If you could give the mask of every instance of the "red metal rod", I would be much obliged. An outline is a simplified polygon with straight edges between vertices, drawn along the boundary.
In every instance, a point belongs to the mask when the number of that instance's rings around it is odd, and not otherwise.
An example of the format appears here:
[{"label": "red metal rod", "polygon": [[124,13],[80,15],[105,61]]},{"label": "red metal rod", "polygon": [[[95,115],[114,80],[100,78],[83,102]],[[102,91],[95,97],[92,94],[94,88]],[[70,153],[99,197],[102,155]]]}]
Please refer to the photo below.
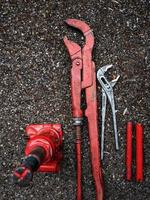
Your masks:
[{"label": "red metal rod", "polygon": [[82,163],[81,158],[81,128],[82,127],[78,126],[76,128],[77,133],[76,131],[76,149],[77,165],[77,200],[82,200],[82,185],[81,181],[82,177],[82,166],[81,161]]},{"label": "red metal rod", "polygon": [[144,148],[143,142],[144,128],[142,124],[138,123],[136,123],[136,181],[138,182],[142,182],[143,180],[143,152],[144,154],[143,150],[143,146]]},{"label": "red metal rod", "polygon": [[129,182],[131,180],[132,176],[132,136],[133,126],[133,122],[129,121],[127,124],[126,133],[126,178]]}]

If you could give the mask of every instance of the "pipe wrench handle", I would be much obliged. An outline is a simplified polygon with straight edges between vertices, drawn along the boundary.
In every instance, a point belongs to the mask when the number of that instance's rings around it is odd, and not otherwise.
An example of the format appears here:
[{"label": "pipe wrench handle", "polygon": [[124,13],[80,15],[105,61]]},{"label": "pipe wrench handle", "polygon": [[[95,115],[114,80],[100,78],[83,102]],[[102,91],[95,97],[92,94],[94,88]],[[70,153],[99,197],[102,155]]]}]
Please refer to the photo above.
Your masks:
[{"label": "pipe wrench handle", "polygon": [[97,116],[97,108],[96,89],[96,84],[95,69],[95,65],[93,62],[93,83],[91,87],[86,88],[86,94],[87,108],[85,114],[88,120],[89,137],[90,143],[90,150],[91,158],[92,170],[93,178],[95,183],[96,193],[96,200],[103,200],[103,184],[101,168],[100,164],[100,160],[99,141],[98,129]]},{"label": "pipe wrench handle", "polygon": [[81,89],[82,91],[81,78],[82,63],[81,59],[75,59],[73,62],[72,68],[71,71],[71,87],[72,105],[72,109],[73,117],[76,118],[81,118],[83,114],[82,110],[81,109]]}]

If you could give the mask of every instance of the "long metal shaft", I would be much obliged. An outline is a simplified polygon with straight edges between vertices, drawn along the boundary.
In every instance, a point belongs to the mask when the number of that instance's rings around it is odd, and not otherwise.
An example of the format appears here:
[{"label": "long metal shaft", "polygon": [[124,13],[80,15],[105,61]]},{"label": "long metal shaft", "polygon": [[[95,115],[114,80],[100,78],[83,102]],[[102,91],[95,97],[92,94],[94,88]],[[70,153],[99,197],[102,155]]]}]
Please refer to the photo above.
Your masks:
[{"label": "long metal shaft", "polygon": [[81,148],[81,126],[76,126],[76,151],[77,167],[77,200],[82,200],[82,185],[81,181],[82,177],[82,166],[81,162],[82,163]]},{"label": "long metal shaft", "polygon": [[[113,92],[112,92],[110,104],[111,104],[112,114],[113,120],[114,132],[115,138],[115,142],[116,150],[119,150],[118,133],[117,128],[116,113],[115,105]],[[109,97],[108,99],[110,100]]]}]

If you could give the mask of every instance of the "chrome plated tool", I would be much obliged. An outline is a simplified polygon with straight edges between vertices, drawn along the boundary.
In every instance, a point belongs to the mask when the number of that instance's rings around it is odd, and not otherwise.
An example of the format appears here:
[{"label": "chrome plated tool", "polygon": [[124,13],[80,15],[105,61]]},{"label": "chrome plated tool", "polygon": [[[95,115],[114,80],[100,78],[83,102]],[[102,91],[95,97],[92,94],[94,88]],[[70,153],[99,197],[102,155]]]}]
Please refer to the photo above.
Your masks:
[{"label": "chrome plated tool", "polygon": [[117,78],[109,82],[105,76],[104,75],[107,70],[113,66],[111,65],[108,65],[104,66],[97,71],[97,78],[100,83],[102,87],[102,118],[101,123],[102,121],[101,134],[101,158],[103,161],[104,153],[104,139],[105,121],[106,113],[107,99],[107,97],[111,106],[112,112],[113,122],[115,138],[115,142],[116,150],[118,150],[119,149],[118,138],[117,126],[116,117],[115,101],[114,100],[113,88],[117,82],[120,76],[117,76]]}]

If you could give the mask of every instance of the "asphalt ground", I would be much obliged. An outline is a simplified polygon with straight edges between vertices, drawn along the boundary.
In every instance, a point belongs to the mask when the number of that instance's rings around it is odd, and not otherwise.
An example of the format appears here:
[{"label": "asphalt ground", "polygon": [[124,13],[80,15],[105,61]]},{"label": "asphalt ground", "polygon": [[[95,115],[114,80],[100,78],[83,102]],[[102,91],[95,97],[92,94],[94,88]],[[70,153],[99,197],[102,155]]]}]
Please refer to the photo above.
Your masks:
[{"label": "asphalt ground", "polygon": [[[149,13],[149,1],[124,1],[116,0],[106,1],[100,0],[78,1],[74,0],[66,1],[61,0],[51,1],[40,0],[36,1],[27,1],[5,0],[0,2],[0,19],[1,23],[0,30],[0,200],[24,200],[28,199],[33,200],[55,200],[59,199],[66,200],[74,200],[76,195],[76,164],[74,144],[75,136],[75,132],[72,123],[71,107],[70,84],[70,74],[71,64],[69,56],[63,42],[63,37],[66,35],[73,40],[82,45],[84,43],[84,39],[78,31],[66,26],[64,22],[67,18],[75,18],[83,20],[88,23],[93,30],[95,37],[95,43],[93,55],[97,70],[104,65],[113,63],[114,67],[109,71],[108,76],[110,80],[119,74],[121,76],[114,90],[116,101],[120,148],[118,152],[115,151],[111,112],[110,108],[108,105],[106,128],[105,158],[102,164],[104,178],[105,200],[146,200],[150,199],[150,123],[149,117],[150,99],[149,93],[150,89],[149,81],[150,82],[149,48],[148,44],[149,40]],[[64,137],[63,147],[64,157],[60,173],[56,174],[48,174],[36,173],[30,187],[24,188],[19,188],[13,185],[11,179],[12,171],[19,163],[24,154],[24,150],[26,142],[24,128],[31,123],[60,123],[63,125]],[[125,180],[125,135],[126,122],[131,119],[143,123],[145,128],[144,135],[144,154],[145,158],[144,173],[144,179],[143,183],[136,183],[134,174],[131,183]],[[82,135],[83,179],[83,200],[95,200],[95,194],[89,157],[89,148],[87,127],[87,123],[85,119]],[[101,89],[97,83],[98,103],[98,113],[100,113],[100,97]],[[133,170],[135,173],[135,164]]]}]

